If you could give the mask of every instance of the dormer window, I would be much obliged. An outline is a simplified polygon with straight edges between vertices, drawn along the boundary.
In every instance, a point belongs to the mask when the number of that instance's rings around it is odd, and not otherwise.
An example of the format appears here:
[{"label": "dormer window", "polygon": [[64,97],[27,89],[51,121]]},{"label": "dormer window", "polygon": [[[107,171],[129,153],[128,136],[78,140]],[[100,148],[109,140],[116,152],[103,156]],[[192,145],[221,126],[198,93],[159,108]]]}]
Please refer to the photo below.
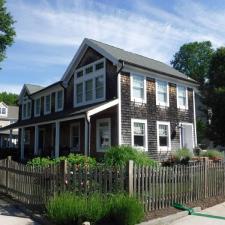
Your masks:
[{"label": "dormer window", "polygon": [[56,112],[63,110],[64,98],[64,94],[63,90],[60,90],[56,92],[55,109]]},{"label": "dormer window", "polygon": [[25,119],[30,119],[31,115],[31,101],[28,97],[24,97],[23,99],[22,106],[22,117],[23,121]]},{"label": "dormer window", "polygon": [[47,95],[46,95],[44,99],[44,114],[48,114],[51,113],[51,94]]}]

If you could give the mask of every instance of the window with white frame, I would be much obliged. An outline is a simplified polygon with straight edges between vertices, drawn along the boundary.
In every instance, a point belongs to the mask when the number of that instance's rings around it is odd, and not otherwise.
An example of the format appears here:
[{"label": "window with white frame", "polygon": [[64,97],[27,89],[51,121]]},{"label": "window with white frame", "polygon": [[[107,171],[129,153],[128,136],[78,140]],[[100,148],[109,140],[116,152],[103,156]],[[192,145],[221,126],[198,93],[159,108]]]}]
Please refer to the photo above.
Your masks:
[{"label": "window with white frame", "polygon": [[0,116],[7,116],[7,108],[3,106],[0,105]]},{"label": "window with white frame", "polygon": [[28,97],[24,97],[22,103],[22,119],[29,119],[31,116],[31,101],[32,100],[28,99]]},{"label": "window with white frame", "polygon": [[183,109],[187,109],[188,107],[188,99],[187,88],[184,86],[177,86],[177,107]]},{"label": "window with white frame", "polygon": [[55,110],[56,112],[59,111],[63,110],[64,98],[64,94],[63,90],[60,90],[56,92],[55,105]]},{"label": "window with white frame", "polygon": [[74,123],[76,124],[72,124],[70,128],[70,147],[72,152],[75,151],[80,151],[80,127],[79,123]]},{"label": "window with white frame", "polygon": [[35,99],[34,104],[34,115],[36,116],[40,116],[41,110],[41,98],[37,98],[39,99]]},{"label": "window with white frame", "polygon": [[47,114],[51,113],[51,94],[47,95],[44,97],[44,113]]},{"label": "window with white frame", "polygon": [[110,118],[103,118],[105,119],[101,119],[97,120],[97,124],[96,141],[96,145],[97,151],[101,152],[106,150],[107,148],[111,146],[111,122]]},{"label": "window with white frame", "polygon": [[131,76],[131,100],[137,102],[141,102],[146,103],[146,80],[145,76],[141,75],[133,74]]},{"label": "window with white frame", "polygon": [[102,59],[95,62],[80,68],[75,72],[76,76],[74,80],[74,97],[75,101],[74,102],[74,106],[78,106],[97,102],[102,101],[105,99],[105,81],[106,77],[105,66],[105,59]]},{"label": "window with white frame", "polygon": [[167,82],[165,81],[156,81],[156,104],[162,106],[169,106],[169,87]]},{"label": "window with white frame", "polygon": [[157,135],[158,147],[158,151],[170,151],[171,149],[171,145],[170,128],[170,123],[168,122],[161,122],[157,121]]},{"label": "window with white frame", "polygon": [[147,143],[147,120],[137,119],[131,119],[132,133],[132,146],[142,149],[147,151],[148,150]]}]

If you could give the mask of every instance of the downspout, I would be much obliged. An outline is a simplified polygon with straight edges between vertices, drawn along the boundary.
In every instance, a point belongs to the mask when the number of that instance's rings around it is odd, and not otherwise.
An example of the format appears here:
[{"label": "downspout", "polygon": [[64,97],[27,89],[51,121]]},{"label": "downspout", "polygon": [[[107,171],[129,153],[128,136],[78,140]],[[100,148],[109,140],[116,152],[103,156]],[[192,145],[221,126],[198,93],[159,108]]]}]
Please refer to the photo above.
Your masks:
[{"label": "downspout", "polygon": [[121,81],[120,77],[121,79],[120,73],[124,67],[124,61],[120,60],[118,61],[121,63],[121,67],[120,68],[117,72],[117,97],[119,101],[118,107],[118,111],[117,115],[118,119],[118,145],[121,145],[121,134],[122,136],[121,132],[122,134],[121,129],[122,131],[121,126]]}]

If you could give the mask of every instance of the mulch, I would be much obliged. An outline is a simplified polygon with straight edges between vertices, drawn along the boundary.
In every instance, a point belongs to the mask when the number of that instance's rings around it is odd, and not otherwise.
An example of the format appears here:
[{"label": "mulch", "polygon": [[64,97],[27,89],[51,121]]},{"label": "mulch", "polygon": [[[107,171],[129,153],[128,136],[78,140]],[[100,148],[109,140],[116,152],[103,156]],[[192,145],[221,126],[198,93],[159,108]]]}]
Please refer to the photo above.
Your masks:
[{"label": "mulch", "polygon": [[[201,209],[205,209],[221,203],[225,202],[225,196],[217,196],[215,197],[211,197],[200,200],[185,204],[187,206],[192,208],[197,207],[201,207]],[[181,211],[172,207],[170,207],[168,208],[162,209],[150,212],[145,215],[145,219],[144,220],[146,221],[162,217],[164,217]]]}]

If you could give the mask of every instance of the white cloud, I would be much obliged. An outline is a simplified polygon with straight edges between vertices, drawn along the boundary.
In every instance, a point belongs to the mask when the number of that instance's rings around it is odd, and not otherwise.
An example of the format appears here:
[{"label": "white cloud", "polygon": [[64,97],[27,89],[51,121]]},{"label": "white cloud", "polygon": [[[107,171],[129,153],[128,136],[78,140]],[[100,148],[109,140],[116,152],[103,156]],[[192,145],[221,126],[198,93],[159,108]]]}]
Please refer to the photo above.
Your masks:
[{"label": "white cloud", "polygon": [[[219,12],[215,12],[199,3],[192,1],[175,1],[173,8],[173,13],[156,7],[148,1],[132,1],[137,12],[121,10],[96,1],[86,0],[69,1],[57,0],[55,6],[50,5],[47,0],[40,0],[35,6],[30,4],[24,0],[15,0],[8,4],[17,22],[17,40],[41,45],[45,48],[52,47],[70,47],[74,52],[84,37],[87,37],[102,41],[168,63],[179,46],[188,41],[194,41],[211,40],[216,48],[224,43],[225,30],[223,28],[225,24],[224,16],[225,10],[221,9]],[[55,61],[67,65],[68,59],[63,56],[52,56],[49,54],[40,59],[40,55],[37,56],[31,55],[37,62],[44,62],[47,64],[54,64]]]}]

